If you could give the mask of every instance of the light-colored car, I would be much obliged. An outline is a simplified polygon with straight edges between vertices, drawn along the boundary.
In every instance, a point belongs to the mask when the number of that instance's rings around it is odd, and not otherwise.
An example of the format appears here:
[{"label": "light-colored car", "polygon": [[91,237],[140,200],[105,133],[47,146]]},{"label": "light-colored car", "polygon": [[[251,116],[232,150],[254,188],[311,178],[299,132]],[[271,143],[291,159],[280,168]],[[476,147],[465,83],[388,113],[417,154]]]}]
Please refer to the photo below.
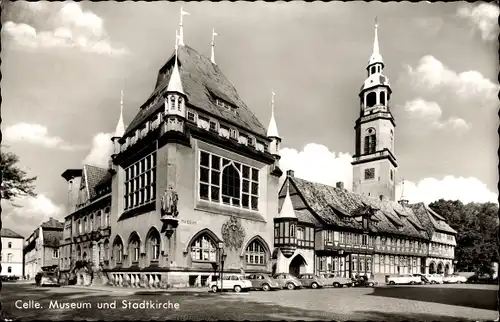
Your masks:
[{"label": "light-colored car", "polygon": [[276,275],[275,274],[274,278],[282,287],[287,289],[292,290],[296,288],[300,288],[303,286],[300,280],[298,279],[294,276],[290,274],[286,273],[280,273]]},{"label": "light-colored car", "polygon": [[400,275],[389,276],[387,280],[387,283],[391,285],[400,284],[420,284],[422,278],[414,276],[411,274],[402,274]]},{"label": "light-colored car", "polygon": [[208,287],[214,292],[221,290],[233,290],[236,292],[246,291],[252,288],[252,283],[243,276],[239,275],[223,275],[222,281],[219,277],[216,281],[210,282]]},{"label": "light-colored car", "polygon": [[323,287],[325,284],[324,280],[317,275],[313,274],[302,274],[298,276],[298,278],[304,287],[309,287],[315,289],[321,287]]},{"label": "light-colored car", "polygon": [[463,283],[467,282],[467,278],[465,276],[461,276],[457,274],[452,274],[450,275],[445,275],[442,279],[444,284],[445,283]]},{"label": "light-colored car", "polygon": [[[41,275],[38,277],[39,282],[37,282],[39,286],[60,286],[60,283],[59,285],[57,274],[52,272],[41,272],[37,274]],[[36,278],[35,278],[36,280],[38,279]]]},{"label": "light-colored car", "polygon": [[352,280],[349,278],[337,276],[334,274],[330,273],[326,273],[324,274],[320,274],[321,279],[322,278],[325,283],[325,285],[331,285],[334,287],[342,287],[344,286],[351,287],[353,284]]},{"label": "light-colored car", "polygon": [[253,289],[257,289],[265,291],[268,291],[272,289],[282,289],[282,288],[278,282],[267,274],[259,273],[255,274],[251,274],[246,276],[246,280],[247,279],[252,282],[252,287]]},{"label": "light-colored car", "polygon": [[426,274],[425,277],[429,280],[430,284],[443,284],[443,276],[439,274]]}]

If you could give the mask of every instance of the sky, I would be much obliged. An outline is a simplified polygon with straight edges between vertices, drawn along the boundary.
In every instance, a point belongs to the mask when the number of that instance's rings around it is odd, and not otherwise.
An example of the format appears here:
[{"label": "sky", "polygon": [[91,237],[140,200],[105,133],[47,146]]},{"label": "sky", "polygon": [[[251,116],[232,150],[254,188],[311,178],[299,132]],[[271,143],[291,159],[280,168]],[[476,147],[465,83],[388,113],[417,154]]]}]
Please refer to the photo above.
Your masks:
[{"label": "sky", "polygon": [[184,16],[184,43],[209,58],[212,28],[217,32],[215,58],[218,65],[266,128],[269,122],[271,94],[274,89],[276,122],[282,139],[282,170],[293,169],[297,177],[332,185],[341,180],[349,190],[352,186],[352,155],[354,151],[354,123],[359,114],[359,89],[366,77],[366,66],[372,51],[376,15],[378,20],[380,49],[393,90],[391,106],[396,123],[395,136],[395,151],[399,166],[397,174],[397,199],[401,196],[401,184],[404,178],[404,196],[412,202],[431,202],[441,198],[469,202],[497,201],[498,98],[497,19],[499,10],[494,4],[457,2],[449,3],[313,2],[251,2],[49,2],[8,2],[2,16],[2,148],[20,156],[19,166],[37,179],[37,197],[17,200],[18,209],[3,201],[3,225],[27,236],[39,225],[51,216],[60,219],[67,215],[67,185],[61,175],[66,169],[81,167],[83,163],[106,167],[111,149],[110,138],[119,118],[120,90],[124,90],[124,120],[127,125],[153,90],[159,69],[174,51],[175,32],[179,27],[181,5],[190,15]]}]

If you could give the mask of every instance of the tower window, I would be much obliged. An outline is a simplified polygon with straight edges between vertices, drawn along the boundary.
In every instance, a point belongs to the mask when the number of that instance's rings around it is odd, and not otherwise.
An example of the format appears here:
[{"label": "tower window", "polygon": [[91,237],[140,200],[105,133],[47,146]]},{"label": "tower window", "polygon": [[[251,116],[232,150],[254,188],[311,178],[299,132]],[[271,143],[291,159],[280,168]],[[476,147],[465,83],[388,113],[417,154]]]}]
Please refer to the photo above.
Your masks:
[{"label": "tower window", "polygon": [[365,180],[372,179],[374,179],[375,175],[375,169],[373,168],[367,168],[369,169],[365,169]]},{"label": "tower window", "polygon": [[[376,135],[374,131],[369,131],[369,133],[369,134],[365,136],[364,145],[364,153],[367,154],[375,153],[376,149]],[[370,132],[372,133],[371,135]]]},{"label": "tower window", "polygon": [[380,95],[380,103],[381,105],[385,105],[386,103],[386,94],[385,92],[381,92]]},{"label": "tower window", "polygon": [[374,74],[376,71],[376,66],[372,66],[371,69],[371,74]]},{"label": "tower window", "polygon": [[371,107],[375,106],[376,102],[376,93],[374,92],[370,92],[366,97],[366,105],[367,107]]}]

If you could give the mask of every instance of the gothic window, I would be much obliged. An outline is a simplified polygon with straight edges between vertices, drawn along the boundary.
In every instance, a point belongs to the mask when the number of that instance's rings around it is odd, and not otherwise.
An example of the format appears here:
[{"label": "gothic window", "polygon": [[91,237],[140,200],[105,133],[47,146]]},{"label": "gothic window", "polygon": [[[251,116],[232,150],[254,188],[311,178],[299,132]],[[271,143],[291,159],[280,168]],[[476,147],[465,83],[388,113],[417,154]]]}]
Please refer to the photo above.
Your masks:
[{"label": "gothic window", "polygon": [[365,180],[372,179],[374,179],[375,175],[375,169],[373,168],[367,168],[369,169],[365,169]]},{"label": "gothic window", "polygon": [[199,194],[200,198],[217,203],[221,203],[235,207],[258,210],[259,182],[259,170],[248,166],[204,151],[200,151],[199,171]]},{"label": "gothic window", "polygon": [[104,227],[110,227],[110,209],[111,208],[107,207],[104,212],[105,212],[104,217],[105,221],[104,223]]},{"label": "gothic window", "polygon": [[140,250],[140,241],[137,235],[134,234],[130,240],[129,245],[129,255],[133,264],[139,262]]},{"label": "gothic window", "polygon": [[376,105],[376,94],[375,92],[371,92],[367,94],[366,99],[366,106],[368,107],[372,107]]},{"label": "gothic window", "polygon": [[376,149],[376,132],[373,128],[369,128],[371,129],[368,129],[366,135],[365,133],[364,142],[364,153],[367,154],[375,153]]},{"label": "gothic window", "polygon": [[12,242],[8,242],[8,248],[12,248]]},{"label": "gothic window", "polygon": [[211,238],[210,238],[205,234],[198,237],[191,245],[191,258],[193,261],[197,261],[216,262],[216,248],[214,243]]},{"label": "gothic window", "polygon": [[154,261],[158,261],[160,256],[160,238],[157,232],[153,231],[150,236],[149,239],[150,256],[150,260]]},{"label": "gothic window", "polygon": [[93,223],[94,217],[92,213],[89,218],[89,231],[93,231],[94,226]]},{"label": "gothic window", "polygon": [[125,171],[125,192],[124,197],[125,205],[125,209],[131,209],[153,201],[156,199],[156,152],[154,152],[149,155],[126,168]]},{"label": "gothic window", "polygon": [[104,245],[104,256],[103,254],[104,260],[109,260],[109,241],[107,240],[105,240]]},{"label": "gothic window", "polygon": [[175,109],[175,104],[176,106],[175,101],[175,97],[173,96],[171,96],[170,101],[171,102],[170,109],[173,109],[171,110]]},{"label": "gothic window", "polygon": [[87,217],[84,217],[83,224],[83,232],[86,232],[88,227],[87,226]]},{"label": "gothic window", "polygon": [[255,240],[247,247],[246,252],[246,263],[249,264],[255,264],[264,265],[265,263],[265,249],[263,246],[260,241]]},{"label": "gothic window", "polygon": [[123,244],[120,238],[116,238],[114,243],[113,248],[115,263],[118,264],[122,263],[123,259]]},{"label": "gothic window", "polygon": [[7,256],[7,262],[12,262],[13,254],[9,253]]},{"label": "gothic window", "polygon": [[102,225],[101,220],[101,211],[98,211],[96,215],[96,229],[99,229],[101,226]]},{"label": "gothic window", "polygon": [[381,105],[385,105],[386,103],[386,94],[383,90],[380,94],[380,103]]}]

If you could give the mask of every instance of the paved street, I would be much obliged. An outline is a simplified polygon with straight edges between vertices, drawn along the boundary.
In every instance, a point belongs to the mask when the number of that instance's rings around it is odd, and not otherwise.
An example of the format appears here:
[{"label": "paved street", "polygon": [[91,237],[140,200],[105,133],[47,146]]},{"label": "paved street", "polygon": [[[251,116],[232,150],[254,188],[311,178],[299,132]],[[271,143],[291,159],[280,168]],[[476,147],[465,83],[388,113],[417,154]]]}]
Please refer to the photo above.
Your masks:
[{"label": "paved street", "polygon": [[[22,320],[42,319],[47,320],[114,320],[118,319],[133,320],[151,319],[156,320],[174,319],[185,320],[316,320],[417,320],[421,321],[493,320],[497,318],[497,285],[454,285],[378,287],[374,289],[352,288],[335,289],[331,288],[315,290],[306,289],[290,291],[235,293],[215,294],[211,293],[175,292],[149,293],[136,289],[123,289],[116,292],[94,291],[63,287],[59,288],[40,288],[27,284],[5,283],[2,292],[2,305],[12,318]],[[106,306],[116,302],[116,308],[98,308],[103,302]],[[56,308],[63,305],[76,305],[76,308]],[[23,304],[27,308],[15,308]],[[149,308],[135,307],[140,304]],[[163,304],[165,308],[157,308]]]}]

